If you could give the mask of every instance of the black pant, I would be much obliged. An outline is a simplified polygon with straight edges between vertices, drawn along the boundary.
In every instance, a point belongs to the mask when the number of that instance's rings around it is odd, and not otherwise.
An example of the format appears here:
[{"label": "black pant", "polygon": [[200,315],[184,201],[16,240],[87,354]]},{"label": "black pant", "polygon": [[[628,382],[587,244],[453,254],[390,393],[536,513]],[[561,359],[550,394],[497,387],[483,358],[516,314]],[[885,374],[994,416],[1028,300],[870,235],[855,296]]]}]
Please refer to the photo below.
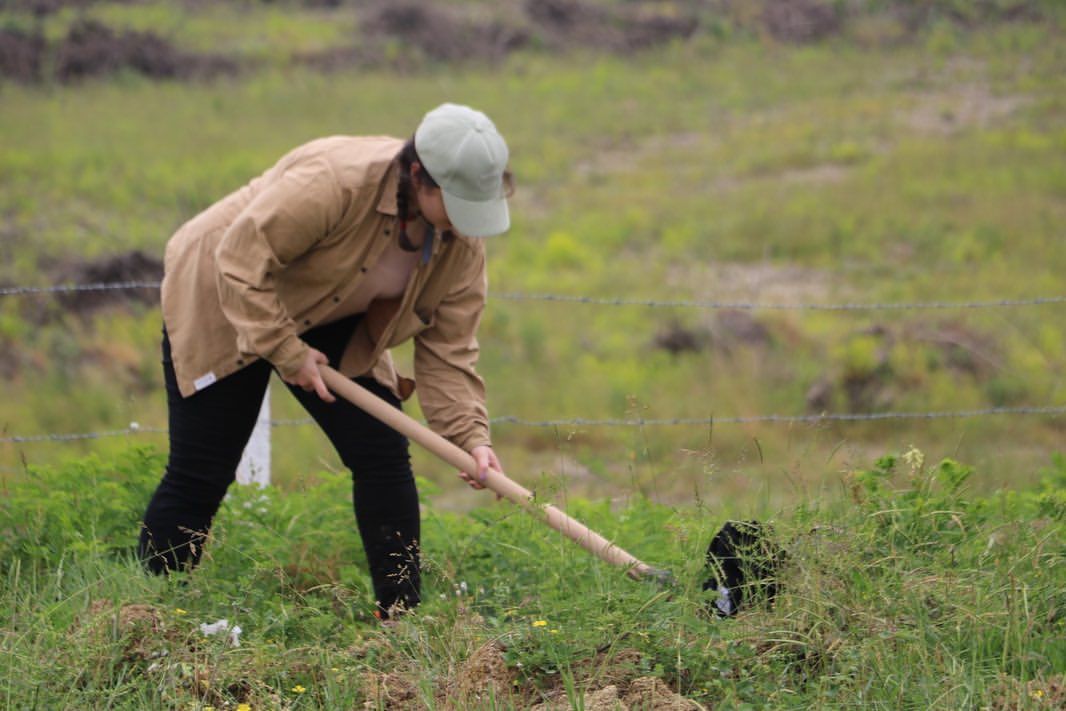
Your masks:
[{"label": "black pant", "polygon": [[[162,349],[169,418],[169,458],[165,473],[146,510],[138,549],[149,570],[159,573],[196,566],[213,518],[235,474],[241,455],[254,427],[272,368],[267,361],[257,361],[184,399],[178,391],[167,334],[164,329]],[[395,603],[410,608],[420,601],[419,541],[420,529],[418,500],[406,438],[340,397],[334,404],[323,402],[316,394],[289,385],[290,390],[325,433],[352,474],[355,517],[368,560],[379,611],[385,615]],[[308,344],[324,353],[335,367],[359,316],[315,328],[302,336]],[[357,382],[400,409],[400,402],[389,390],[370,378],[357,378]]]}]

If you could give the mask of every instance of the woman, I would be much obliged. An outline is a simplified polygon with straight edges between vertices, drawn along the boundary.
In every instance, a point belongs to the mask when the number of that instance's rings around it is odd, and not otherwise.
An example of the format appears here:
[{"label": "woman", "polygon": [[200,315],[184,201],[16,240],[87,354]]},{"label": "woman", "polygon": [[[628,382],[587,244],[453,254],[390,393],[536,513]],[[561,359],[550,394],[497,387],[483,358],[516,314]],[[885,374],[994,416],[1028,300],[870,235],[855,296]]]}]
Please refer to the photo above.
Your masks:
[{"label": "woman", "polygon": [[[271,371],[275,370],[329,438],[353,476],[355,515],[368,560],[380,617],[417,605],[420,600],[418,499],[406,439],[347,402],[336,400],[325,387],[317,366],[328,363],[397,407],[411,394],[415,382],[397,375],[387,349],[413,337],[415,374],[421,406],[431,428],[472,454],[482,477],[501,466],[491,447],[483,382],[474,369],[478,354],[476,334],[487,293],[483,238],[509,229],[507,146],[487,116],[466,106],[445,104],[427,113],[412,139],[337,136],[313,141],[288,153],[273,168],[183,225],[167,244],[162,292],[164,373],[168,395],[170,451],[166,471],[146,510],[138,550],[149,569],[158,573],[196,566],[212,519],[230,483],[255,422]],[[482,483],[461,473],[474,489]]]}]

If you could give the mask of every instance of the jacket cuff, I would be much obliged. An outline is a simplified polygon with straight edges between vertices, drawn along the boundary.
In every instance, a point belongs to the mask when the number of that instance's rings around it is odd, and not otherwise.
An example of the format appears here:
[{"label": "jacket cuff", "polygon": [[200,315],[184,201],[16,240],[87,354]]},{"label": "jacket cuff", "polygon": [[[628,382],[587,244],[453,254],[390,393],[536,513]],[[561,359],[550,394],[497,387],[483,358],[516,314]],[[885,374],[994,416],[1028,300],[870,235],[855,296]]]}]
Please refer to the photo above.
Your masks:
[{"label": "jacket cuff", "polygon": [[456,438],[454,443],[469,454],[477,446],[487,446],[492,447],[492,443],[488,432],[479,429],[475,431]]},{"label": "jacket cuff", "polygon": [[286,337],[270,354],[266,356],[267,360],[273,364],[283,378],[291,377],[299,371],[310,347],[296,335],[292,334]]}]

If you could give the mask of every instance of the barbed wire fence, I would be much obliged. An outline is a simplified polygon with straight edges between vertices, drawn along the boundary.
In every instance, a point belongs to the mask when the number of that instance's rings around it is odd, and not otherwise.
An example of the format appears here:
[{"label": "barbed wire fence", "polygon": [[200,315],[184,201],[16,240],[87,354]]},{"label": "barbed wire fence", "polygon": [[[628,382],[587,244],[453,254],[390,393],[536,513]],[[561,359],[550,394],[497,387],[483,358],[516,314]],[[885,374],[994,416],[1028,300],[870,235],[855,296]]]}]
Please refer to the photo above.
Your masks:
[{"label": "barbed wire fence", "polygon": [[[663,300],[620,297],[606,297],[545,293],[493,292],[490,298],[511,301],[532,301],[570,303],[604,306],[642,306],[652,308],[690,308],[714,310],[778,310],[801,311],[869,311],[892,310],[954,310],[1053,305],[1066,303],[1066,296],[1057,296],[1008,299],[957,301],[806,303],[784,303],[706,300]],[[136,290],[143,289],[160,289],[161,281],[124,281],[119,282],[0,287],[0,297]]]},{"label": "barbed wire fence", "polygon": [[[532,420],[511,416],[499,416],[489,419],[492,425],[512,425],[537,428],[596,427],[712,426],[719,424],[815,424],[830,422],[858,422],[867,421],[961,419],[990,416],[1033,415],[1053,416],[1066,415],[1066,406],[1041,406],[1037,407],[1002,407],[949,411],[910,411],[867,413],[828,413],[804,415],[765,415],[693,418],[565,418],[541,420]],[[126,428],[91,432],[0,436],[0,443],[68,442],[145,434],[167,434],[169,430],[165,428],[142,426],[135,422]],[[258,420],[258,424],[273,428],[309,425],[315,423],[312,418]]]},{"label": "barbed wire fence", "polygon": [[[828,413],[797,415],[770,414],[764,415],[691,418],[569,418],[532,420],[514,416],[498,416],[491,419],[491,424],[541,428],[703,426],[721,424],[807,424],[865,422],[875,421],[960,419],[997,416],[1066,416],[1066,405],[995,407],[963,410],[857,413]],[[628,298],[545,293],[502,292],[490,294],[495,299],[517,302],[548,302],[617,307],[686,308],[710,310],[835,311],[958,310],[1033,307],[1066,304],[1066,296],[1053,296],[984,300],[948,301],[806,303]],[[160,289],[161,281],[118,281],[76,284],[20,285],[0,287],[0,297],[41,296],[96,292],[114,292]],[[0,435],[0,444],[63,443],[150,434],[165,435],[168,429],[131,423],[127,428],[85,432]],[[277,427],[303,426],[314,423],[311,418],[271,419],[267,408],[256,426],[258,436]],[[265,456],[269,461],[269,444]]]}]

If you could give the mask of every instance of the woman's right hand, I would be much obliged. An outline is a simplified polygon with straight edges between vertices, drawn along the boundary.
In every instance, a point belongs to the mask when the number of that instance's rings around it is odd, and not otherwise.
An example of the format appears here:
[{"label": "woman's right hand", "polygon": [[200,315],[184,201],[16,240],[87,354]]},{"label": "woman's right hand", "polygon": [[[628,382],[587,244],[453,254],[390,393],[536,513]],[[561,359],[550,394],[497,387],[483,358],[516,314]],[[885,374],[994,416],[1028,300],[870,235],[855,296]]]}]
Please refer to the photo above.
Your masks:
[{"label": "woman's right hand", "polygon": [[318,366],[328,364],[328,359],[325,354],[313,348],[309,348],[300,369],[293,375],[287,378],[283,376],[283,380],[287,383],[301,387],[305,391],[316,392],[323,401],[330,403],[335,402],[335,398],[328,390],[321,376]]}]

